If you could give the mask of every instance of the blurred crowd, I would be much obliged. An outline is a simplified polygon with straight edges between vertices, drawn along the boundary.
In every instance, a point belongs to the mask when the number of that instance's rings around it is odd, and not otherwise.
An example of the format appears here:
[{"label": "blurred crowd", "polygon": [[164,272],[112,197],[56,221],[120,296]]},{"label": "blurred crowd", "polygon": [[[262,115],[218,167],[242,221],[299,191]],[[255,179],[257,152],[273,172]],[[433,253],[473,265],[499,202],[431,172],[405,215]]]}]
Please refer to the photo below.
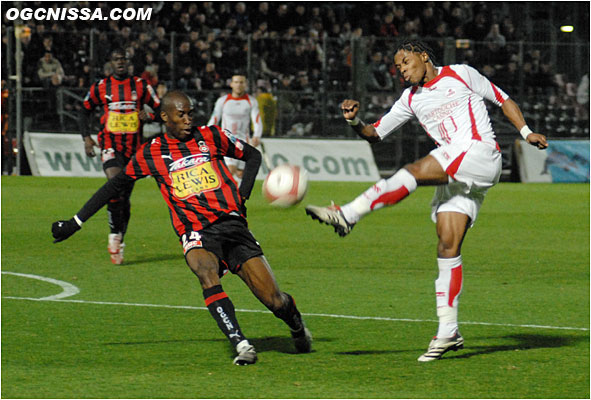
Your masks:
[{"label": "blurred crowd", "polygon": [[[549,95],[558,108],[565,100],[576,105],[576,91],[582,82],[568,82],[564,75],[558,74],[539,49],[528,49],[521,61],[516,43],[525,38],[509,2],[175,2],[156,2],[66,2],[22,2],[21,7],[86,7],[103,9],[104,16],[113,8],[153,8],[150,21],[47,21],[26,21],[30,34],[21,38],[24,57],[24,86],[88,88],[92,80],[111,74],[108,58],[111,49],[120,46],[126,48],[131,59],[130,72],[144,78],[162,93],[172,86],[189,90],[227,90],[227,81],[237,70],[245,74],[248,47],[247,36],[252,35],[252,71],[256,75],[256,87],[265,91],[299,91],[298,108],[318,108],[311,98],[322,88],[335,91],[350,89],[354,51],[362,51],[366,62],[362,64],[365,90],[395,94],[400,85],[393,62],[392,37],[422,37],[432,45],[439,64],[443,63],[445,38],[453,38],[456,44],[456,62],[464,62],[474,66],[509,93],[525,90],[528,95]],[[91,64],[89,27],[96,30],[96,62]],[[9,22],[3,14],[2,35],[2,51],[5,55]],[[365,38],[361,49],[353,49],[356,38]],[[586,105],[576,109],[581,116],[587,115],[588,99]],[[6,80],[7,68],[2,68],[2,79]],[[12,4],[7,1],[3,8],[8,9]]]}]

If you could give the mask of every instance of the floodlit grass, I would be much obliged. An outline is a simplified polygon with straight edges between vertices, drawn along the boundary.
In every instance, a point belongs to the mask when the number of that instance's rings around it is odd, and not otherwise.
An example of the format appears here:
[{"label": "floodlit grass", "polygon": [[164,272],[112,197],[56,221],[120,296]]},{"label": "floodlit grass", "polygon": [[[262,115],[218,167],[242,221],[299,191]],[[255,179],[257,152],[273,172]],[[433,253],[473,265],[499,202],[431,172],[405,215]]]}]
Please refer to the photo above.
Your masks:
[{"label": "floodlit grass", "polygon": [[[81,289],[79,294],[59,301],[19,300],[57,295],[62,288],[48,282],[7,274],[2,274],[2,398],[589,398],[589,185],[500,184],[489,192],[476,225],[468,234],[463,246],[464,280],[460,316],[465,349],[428,365],[416,362],[436,330],[434,283],[437,274],[434,225],[428,215],[433,188],[422,188],[396,207],[381,210],[365,218],[346,239],[305,216],[303,205],[287,210],[270,208],[262,199],[259,181],[248,204],[249,226],[263,247],[282,289],[293,295],[315,338],[313,354],[295,354],[286,326],[266,311],[236,276],[228,275],[221,282],[235,304],[240,324],[259,352],[259,364],[247,367],[232,366],[233,351],[204,307],[199,282],[185,265],[181,247],[170,225],[168,211],[152,179],[138,182],[132,198],[132,220],[126,240],[126,265],[112,266],[106,251],[107,225],[103,209],[78,233],[64,243],[52,244],[50,222],[71,217],[105,180],[64,178],[2,177],[2,271],[35,275],[67,282]],[[312,182],[304,204],[345,203],[370,185],[366,184]]]}]

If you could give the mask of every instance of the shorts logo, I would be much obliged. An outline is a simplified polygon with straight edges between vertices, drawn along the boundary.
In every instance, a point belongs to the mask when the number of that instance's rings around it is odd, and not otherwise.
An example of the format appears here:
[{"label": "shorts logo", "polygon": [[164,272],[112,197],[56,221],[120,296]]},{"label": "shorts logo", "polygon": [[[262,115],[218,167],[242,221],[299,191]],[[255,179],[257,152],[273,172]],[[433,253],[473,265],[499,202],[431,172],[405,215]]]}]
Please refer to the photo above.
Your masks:
[{"label": "shorts logo", "polygon": [[181,238],[184,251],[185,254],[190,250],[194,248],[199,248],[203,247],[203,244],[201,240],[201,236],[198,232],[192,231],[188,237],[187,239],[187,234],[183,234]]},{"label": "shorts logo", "polygon": [[102,163],[104,163],[110,160],[115,159],[115,151],[113,148],[109,148],[107,149],[103,149],[101,155],[101,159]]}]

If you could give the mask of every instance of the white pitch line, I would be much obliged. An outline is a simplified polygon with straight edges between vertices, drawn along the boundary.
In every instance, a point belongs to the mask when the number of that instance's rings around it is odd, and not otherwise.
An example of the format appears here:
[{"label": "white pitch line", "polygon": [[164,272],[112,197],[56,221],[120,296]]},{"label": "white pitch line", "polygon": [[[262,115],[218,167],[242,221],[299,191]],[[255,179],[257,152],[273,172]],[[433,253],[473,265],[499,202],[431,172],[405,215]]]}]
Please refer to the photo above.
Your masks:
[{"label": "white pitch line", "polygon": [[12,272],[5,271],[1,271],[2,274],[14,275],[42,281],[54,284],[59,286],[63,289],[62,292],[56,295],[40,298],[37,300],[54,300],[61,299],[75,295],[81,291],[77,287],[67,282],[62,281],[50,278],[37,275],[28,274]]},{"label": "white pitch line", "polygon": [[[84,304],[109,305],[159,308],[197,310],[208,310],[207,307],[189,306],[162,305],[158,304],[135,303],[113,302],[95,301],[64,299],[36,298],[23,297],[3,296],[2,299],[13,299],[18,300],[41,301],[64,302]],[[419,323],[430,322],[439,322],[436,320],[381,317],[359,316],[318,313],[301,313],[305,316],[316,317],[322,317],[346,319],[359,320],[369,320],[399,322],[415,322]],[[478,325],[542,329],[566,330],[589,331],[589,328],[550,326],[543,325],[523,324],[490,323],[486,322],[471,322],[461,322],[462,325]],[[271,313],[270,311],[262,310],[237,309],[235,310],[241,312],[260,313]]]}]

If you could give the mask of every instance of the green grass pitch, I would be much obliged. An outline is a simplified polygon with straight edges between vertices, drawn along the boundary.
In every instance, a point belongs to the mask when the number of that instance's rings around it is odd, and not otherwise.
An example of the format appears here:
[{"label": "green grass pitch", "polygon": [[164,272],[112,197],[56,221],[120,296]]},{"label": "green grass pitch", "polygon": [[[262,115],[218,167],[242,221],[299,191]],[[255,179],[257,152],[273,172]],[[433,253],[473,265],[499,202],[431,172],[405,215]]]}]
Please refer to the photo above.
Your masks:
[{"label": "green grass pitch", "polygon": [[[589,329],[589,232],[589,184],[499,184],[488,193],[477,222],[468,234],[463,246],[464,284],[460,307],[461,328],[466,348],[427,365],[416,361],[436,331],[434,284],[437,275],[435,228],[428,215],[433,188],[421,188],[403,203],[368,215],[347,238],[339,238],[330,228],[306,217],[303,204],[344,203],[370,185],[366,184],[312,182],[302,205],[289,209],[274,209],[263,202],[258,181],[248,205],[250,228],[261,243],[282,289],[293,295],[315,338],[313,354],[295,354],[286,326],[266,311],[236,276],[228,275],[221,281],[236,306],[240,324],[259,352],[259,363],[248,367],[232,366],[233,351],[204,307],[199,283],[186,266],[163,201],[151,178],[138,182],[132,197],[132,220],[126,240],[126,266],[112,266],[106,253],[107,217],[104,209],[87,222],[82,230],[64,243],[52,244],[50,222],[71,217],[105,179],[2,177],[1,291],[2,299],[1,397],[6,398],[589,398]],[[10,272],[63,281],[81,290],[78,294],[56,301],[34,301],[63,291],[52,282],[15,275]]]}]

